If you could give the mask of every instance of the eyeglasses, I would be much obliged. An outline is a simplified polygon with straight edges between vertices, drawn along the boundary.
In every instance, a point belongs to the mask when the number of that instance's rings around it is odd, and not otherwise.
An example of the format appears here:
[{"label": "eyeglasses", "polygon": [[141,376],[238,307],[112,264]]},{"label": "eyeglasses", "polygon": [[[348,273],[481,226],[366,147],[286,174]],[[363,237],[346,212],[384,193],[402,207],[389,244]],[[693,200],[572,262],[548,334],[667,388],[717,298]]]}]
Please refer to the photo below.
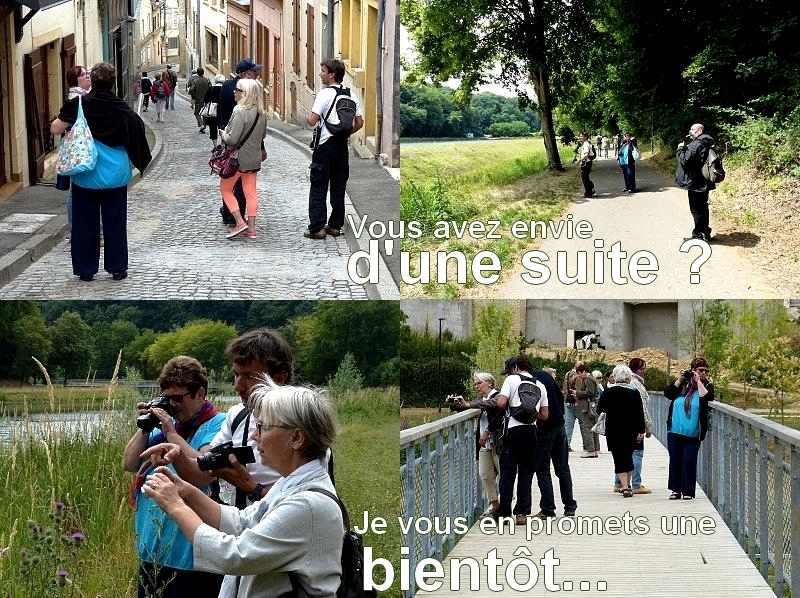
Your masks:
[{"label": "eyeglasses", "polygon": [[242,92],[243,94],[244,90],[243,89],[236,87],[234,91],[235,92]]},{"label": "eyeglasses", "polygon": [[710,370],[707,368],[697,368],[695,369],[699,372],[703,372],[706,373]]},{"label": "eyeglasses", "polygon": [[165,394],[162,395],[164,400],[168,400],[175,403],[179,403],[183,402],[184,398],[193,394],[187,391],[186,393],[180,394],[175,394],[171,395]]},{"label": "eyeglasses", "polygon": [[284,425],[278,424],[267,424],[260,422],[255,423],[257,434],[260,435],[264,432],[267,432],[274,428],[279,428],[290,429],[289,427]]},{"label": "eyeglasses", "polygon": [[84,71],[80,73],[81,78],[82,77],[86,77],[90,76],[90,72],[86,71]]}]

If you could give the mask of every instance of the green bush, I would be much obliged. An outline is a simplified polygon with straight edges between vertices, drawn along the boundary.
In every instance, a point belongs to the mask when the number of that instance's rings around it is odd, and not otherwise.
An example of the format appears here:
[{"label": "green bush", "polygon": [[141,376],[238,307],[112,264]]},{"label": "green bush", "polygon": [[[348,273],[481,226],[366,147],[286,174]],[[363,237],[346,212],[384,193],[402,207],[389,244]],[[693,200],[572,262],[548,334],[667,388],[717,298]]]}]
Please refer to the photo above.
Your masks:
[{"label": "green bush", "polygon": [[[731,147],[741,154],[735,157],[735,162],[749,162],[759,171],[767,175],[788,175],[800,177],[800,106],[784,119],[770,117],[748,118],[743,122],[726,128],[726,132],[730,139]],[[722,149],[718,143],[718,149]]]},{"label": "green bush", "polygon": [[644,381],[645,388],[650,391],[663,392],[667,385],[674,381],[674,377],[670,376],[668,372],[655,367],[648,366],[645,372]]},{"label": "green bush", "polygon": [[511,122],[502,122],[494,123],[487,128],[486,133],[493,137],[523,137],[531,134],[531,129],[527,122],[521,121],[513,121]]},{"label": "green bush", "polygon": [[361,390],[364,380],[363,376],[357,368],[353,354],[349,351],[342,360],[334,376],[328,378],[327,387],[332,396],[339,396],[347,392],[355,392]]},{"label": "green bush", "polygon": [[434,407],[444,400],[444,396],[451,394],[460,394],[469,398],[472,390],[468,386],[472,373],[472,368],[469,358],[465,356],[457,357],[450,356],[442,358],[441,381],[442,397],[438,396],[439,384],[439,364],[437,358],[420,361],[401,359],[400,368],[401,381],[400,390],[403,406],[408,407]]}]

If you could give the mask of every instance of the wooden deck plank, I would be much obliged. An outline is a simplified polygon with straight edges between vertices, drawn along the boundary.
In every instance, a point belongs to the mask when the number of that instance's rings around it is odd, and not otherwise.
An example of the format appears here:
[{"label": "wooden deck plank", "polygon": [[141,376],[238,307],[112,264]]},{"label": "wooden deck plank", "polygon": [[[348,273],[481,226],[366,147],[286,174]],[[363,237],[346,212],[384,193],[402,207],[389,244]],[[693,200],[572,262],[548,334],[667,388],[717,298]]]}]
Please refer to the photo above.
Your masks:
[{"label": "wooden deck plank", "polygon": [[[497,567],[496,581],[503,586],[502,593],[521,593],[511,588],[505,579],[507,564],[519,555],[535,565],[538,578],[536,584],[524,593],[530,596],[551,596],[554,592],[545,588],[545,567],[539,562],[550,549],[560,564],[551,567],[553,582],[559,589],[583,596],[623,596],[627,598],[661,596],[671,594],[687,597],[773,597],[774,593],[741,548],[711,503],[698,487],[697,499],[669,501],[667,486],[668,455],[665,447],[654,438],[646,440],[642,480],[654,493],[626,498],[611,492],[613,484],[613,460],[605,448],[598,459],[581,459],[579,432],[575,430],[570,461],[575,497],[578,503],[577,519],[599,517],[606,521],[610,518],[643,518],[650,529],[645,533],[569,533],[569,518],[559,517],[553,521],[551,532],[528,536],[526,527],[517,525],[511,534],[484,533],[476,523],[445,559],[443,585],[436,591],[418,591],[417,595],[469,594],[470,598],[496,597],[498,592],[489,589],[488,568],[482,563],[492,549],[504,563]],[[712,533],[691,535],[663,533],[662,518],[672,525],[673,519],[713,522]],[[453,559],[469,559],[477,561],[478,587],[471,588],[469,567],[462,567],[459,576],[460,590],[450,590]],[[516,574],[520,585],[528,581],[528,571],[521,566]],[[534,478],[533,491],[534,512],[538,511],[538,488]],[[561,513],[557,479],[553,475],[557,504]],[[606,590],[597,589],[600,581],[606,581]],[[572,591],[565,587],[564,582],[573,582]],[[581,589],[581,582],[588,582],[588,589]]]}]

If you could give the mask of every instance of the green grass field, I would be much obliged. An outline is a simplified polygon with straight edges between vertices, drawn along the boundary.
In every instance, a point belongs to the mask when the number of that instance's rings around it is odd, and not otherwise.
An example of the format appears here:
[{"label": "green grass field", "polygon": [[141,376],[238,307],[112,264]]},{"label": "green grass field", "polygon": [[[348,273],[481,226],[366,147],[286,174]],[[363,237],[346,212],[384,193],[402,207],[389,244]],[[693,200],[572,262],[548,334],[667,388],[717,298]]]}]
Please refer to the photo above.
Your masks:
[{"label": "green grass field", "polygon": [[[401,147],[401,217],[405,222],[416,221],[422,225],[423,235],[418,239],[405,238],[402,242],[403,250],[409,252],[412,276],[420,275],[419,253],[428,252],[433,256],[430,269],[430,281],[402,287],[405,298],[428,297],[451,298],[481,295],[471,274],[464,285],[455,284],[449,271],[446,284],[436,283],[435,251],[460,251],[469,261],[480,251],[492,251],[499,259],[503,272],[509,274],[521,252],[532,247],[528,239],[516,239],[510,233],[510,226],[514,221],[549,220],[558,219],[580,187],[579,175],[572,167],[563,172],[549,172],[542,139],[538,137],[521,139],[478,140],[434,143],[417,143]],[[468,236],[460,238],[435,238],[434,233],[438,222],[493,221],[502,223],[497,230],[502,237],[495,239],[474,239]],[[560,147],[562,162],[569,167],[573,154],[571,147]]]},{"label": "green grass field", "polygon": [[[135,429],[135,412],[131,403],[120,412],[117,401],[106,403],[100,427],[80,429],[68,434],[61,433],[45,442],[26,436],[14,438],[9,446],[0,448],[0,457],[6,465],[0,483],[0,592],[4,598],[27,598],[34,595],[76,596],[133,596],[136,592],[137,559],[133,526],[134,511],[128,506],[127,496],[133,474],[121,470],[121,457],[125,445]],[[342,431],[334,446],[336,484],[354,523],[362,524],[364,511],[384,517],[390,524],[386,534],[365,533],[364,544],[372,547],[376,556],[398,562],[400,534],[395,522],[399,507],[397,436],[399,427],[399,390],[393,388],[366,390],[342,397],[334,397]],[[53,587],[57,570],[62,567],[70,571],[66,588]],[[86,537],[77,549],[67,540],[76,532]],[[34,521],[43,529],[39,542],[32,539]],[[399,581],[382,596],[399,596]],[[53,504],[56,500],[64,504],[55,520]],[[44,547],[38,553],[33,546]]]}]

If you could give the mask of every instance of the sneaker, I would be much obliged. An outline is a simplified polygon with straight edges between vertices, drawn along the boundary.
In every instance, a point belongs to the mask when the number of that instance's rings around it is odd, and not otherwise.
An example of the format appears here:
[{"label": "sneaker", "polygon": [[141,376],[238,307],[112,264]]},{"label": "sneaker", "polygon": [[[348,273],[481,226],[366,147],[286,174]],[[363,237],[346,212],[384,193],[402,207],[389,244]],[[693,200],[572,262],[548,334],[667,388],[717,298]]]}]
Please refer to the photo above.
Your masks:
[{"label": "sneaker", "polygon": [[545,520],[549,518],[554,518],[557,516],[554,514],[549,514],[545,513],[542,510],[533,516],[540,519]]},{"label": "sneaker", "polygon": [[702,234],[692,234],[691,236],[685,237],[682,239],[685,241],[697,239],[695,240],[704,240],[704,238]]},{"label": "sneaker", "polygon": [[248,230],[245,234],[245,237],[252,239],[258,238],[257,237],[257,232]]},{"label": "sneaker", "polygon": [[331,228],[331,227],[327,225],[323,228],[327,235],[329,235],[335,237],[342,235],[342,230],[340,229]]},{"label": "sneaker", "polygon": [[633,489],[633,493],[636,494],[648,494],[652,493],[652,490],[642,485],[643,486],[636,487]]},{"label": "sneaker", "polygon": [[244,232],[249,228],[246,222],[242,222],[241,224],[232,228],[226,236],[226,238],[230,239]]},{"label": "sneaker", "polygon": [[574,517],[576,514],[575,510],[566,510],[565,508],[564,515],[566,517]]},{"label": "sneaker", "polygon": [[122,272],[117,272],[112,274],[112,279],[115,281],[120,281],[125,279],[128,275],[127,271],[120,271]]},{"label": "sneaker", "polygon": [[522,514],[517,514],[515,519],[516,525],[526,525],[527,523],[527,519],[528,515]]},{"label": "sneaker", "polygon": [[315,232],[309,231],[311,230],[306,230],[303,234],[304,237],[312,239],[324,239],[327,235],[324,228]]}]

